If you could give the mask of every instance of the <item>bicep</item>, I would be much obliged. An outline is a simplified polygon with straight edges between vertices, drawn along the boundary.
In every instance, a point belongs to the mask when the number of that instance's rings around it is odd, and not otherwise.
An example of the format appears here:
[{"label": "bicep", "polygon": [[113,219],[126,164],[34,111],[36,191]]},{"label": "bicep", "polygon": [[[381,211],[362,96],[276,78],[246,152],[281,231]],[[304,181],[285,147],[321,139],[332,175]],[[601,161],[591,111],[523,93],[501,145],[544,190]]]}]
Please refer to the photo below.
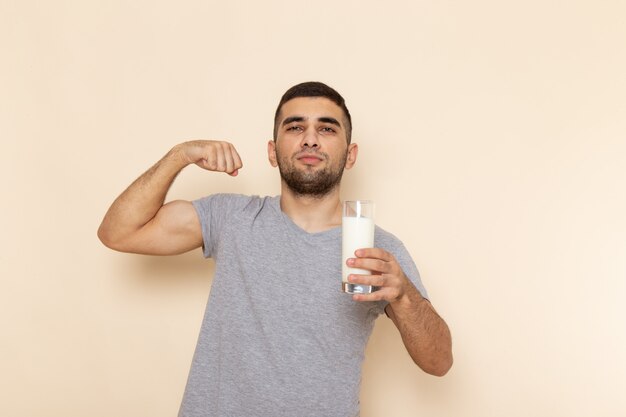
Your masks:
[{"label": "bicep", "polygon": [[188,201],[176,200],[163,205],[152,219],[134,234],[128,242],[129,248],[125,251],[152,255],[171,255],[180,254],[200,247],[203,242],[200,220],[192,203]]}]

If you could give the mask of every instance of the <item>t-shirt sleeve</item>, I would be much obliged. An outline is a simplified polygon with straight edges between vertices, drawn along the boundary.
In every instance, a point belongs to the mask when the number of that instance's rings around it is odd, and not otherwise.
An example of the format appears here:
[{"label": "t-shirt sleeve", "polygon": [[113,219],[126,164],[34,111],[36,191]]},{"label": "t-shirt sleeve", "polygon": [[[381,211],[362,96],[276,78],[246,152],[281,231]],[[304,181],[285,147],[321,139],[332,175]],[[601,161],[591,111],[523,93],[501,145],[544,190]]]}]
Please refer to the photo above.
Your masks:
[{"label": "t-shirt sleeve", "polygon": [[420,293],[424,298],[428,299],[428,295],[426,290],[423,284],[418,270],[416,265],[411,256],[403,244],[400,242],[394,250],[394,255],[398,261],[402,269],[407,276],[412,282]]},{"label": "t-shirt sleeve", "polygon": [[[422,283],[422,279],[413,259],[400,240],[388,234],[378,237],[377,241],[373,243],[376,247],[380,247],[392,253],[395,257],[403,271],[424,298],[428,299],[428,293]],[[389,303],[386,301],[380,301],[373,310],[374,313],[379,314],[383,314],[386,308]]]},{"label": "t-shirt sleeve", "polygon": [[249,201],[249,197],[233,194],[214,194],[191,202],[196,210],[201,225],[203,240],[203,253],[206,258],[213,257],[215,254],[220,240],[220,236],[228,223],[242,206],[244,206]]},{"label": "t-shirt sleeve", "polygon": [[[423,284],[417,267],[410,254],[402,242],[394,236],[387,232],[383,232],[382,230],[376,230],[379,232],[376,236],[375,246],[383,248],[392,253],[400,265],[403,271],[424,298],[429,299],[427,291]],[[375,313],[382,314],[388,303],[382,301],[378,303]]]}]

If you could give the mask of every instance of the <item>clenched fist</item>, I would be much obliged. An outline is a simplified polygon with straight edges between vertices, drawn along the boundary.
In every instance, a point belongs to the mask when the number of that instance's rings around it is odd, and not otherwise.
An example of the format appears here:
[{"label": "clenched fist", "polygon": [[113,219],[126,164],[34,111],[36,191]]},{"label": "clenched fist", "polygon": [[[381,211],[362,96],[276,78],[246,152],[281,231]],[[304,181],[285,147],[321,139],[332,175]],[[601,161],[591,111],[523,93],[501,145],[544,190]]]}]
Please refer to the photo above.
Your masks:
[{"label": "clenched fist", "polygon": [[232,176],[238,175],[238,170],[242,168],[242,162],[235,148],[231,143],[223,141],[203,140],[196,140],[183,143],[177,146],[179,151],[189,164],[193,163],[206,170],[227,173]]}]

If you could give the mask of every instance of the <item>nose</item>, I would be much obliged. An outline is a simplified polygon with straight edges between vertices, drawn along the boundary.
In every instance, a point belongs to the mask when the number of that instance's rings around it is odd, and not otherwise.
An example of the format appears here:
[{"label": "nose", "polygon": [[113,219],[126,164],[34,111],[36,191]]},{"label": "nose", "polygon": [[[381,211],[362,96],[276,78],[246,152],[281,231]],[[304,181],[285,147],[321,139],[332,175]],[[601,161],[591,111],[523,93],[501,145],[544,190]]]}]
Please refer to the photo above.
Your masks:
[{"label": "nose", "polygon": [[319,147],[319,139],[317,135],[317,133],[315,129],[307,129],[302,137],[301,146],[302,147],[316,148]]}]

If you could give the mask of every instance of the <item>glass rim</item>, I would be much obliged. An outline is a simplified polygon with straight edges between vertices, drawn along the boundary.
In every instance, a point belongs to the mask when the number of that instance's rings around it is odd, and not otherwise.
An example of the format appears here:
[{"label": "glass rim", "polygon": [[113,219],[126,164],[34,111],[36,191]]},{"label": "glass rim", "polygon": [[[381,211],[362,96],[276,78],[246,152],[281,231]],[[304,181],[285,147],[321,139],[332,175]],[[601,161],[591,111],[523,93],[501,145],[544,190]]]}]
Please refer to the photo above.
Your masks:
[{"label": "glass rim", "polygon": [[372,203],[373,205],[374,201],[372,200],[345,200],[344,199],[343,204],[350,203],[362,203],[360,204],[367,203]]}]

